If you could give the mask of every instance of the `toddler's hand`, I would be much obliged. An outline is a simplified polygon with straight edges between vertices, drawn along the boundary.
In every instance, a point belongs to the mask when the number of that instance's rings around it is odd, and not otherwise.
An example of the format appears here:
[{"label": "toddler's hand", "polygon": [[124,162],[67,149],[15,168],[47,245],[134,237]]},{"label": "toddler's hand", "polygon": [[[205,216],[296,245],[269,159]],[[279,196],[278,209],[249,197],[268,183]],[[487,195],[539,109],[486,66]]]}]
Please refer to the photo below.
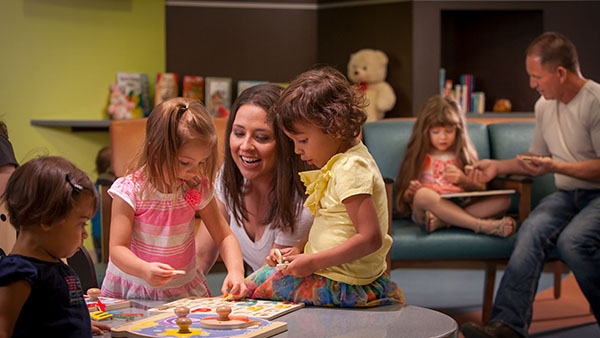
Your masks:
[{"label": "toddler's hand", "polygon": [[223,282],[221,290],[224,296],[231,295],[233,299],[237,300],[242,299],[246,296],[248,290],[243,275],[239,275],[232,272],[233,273],[228,273],[226,277]]},{"label": "toddler's hand", "polygon": [[91,321],[91,327],[93,336],[94,335],[103,335],[105,331],[106,332],[107,332],[111,330],[111,328],[109,325],[95,321]]},{"label": "toddler's hand", "polygon": [[268,256],[267,256],[265,261],[266,261],[269,266],[273,267],[275,266],[279,263],[278,260],[277,254],[275,252],[277,249],[281,253],[282,261],[289,261],[288,257],[294,255],[300,254],[300,250],[294,247],[285,247],[287,248],[275,249],[271,249]]},{"label": "toddler's hand", "polygon": [[300,254],[298,255],[292,255],[287,257],[290,262],[287,267],[281,270],[284,275],[291,275],[297,277],[303,278],[309,276],[317,270],[314,268],[313,255],[311,254]]},{"label": "toddler's hand", "polygon": [[145,270],[145,274],[144,278],[151,286],[155,287],[159,287],[164,285],[169,282],[173,275],[172,270],[174,270],[170,265],[162,263],[154,262],[148,262]]}]

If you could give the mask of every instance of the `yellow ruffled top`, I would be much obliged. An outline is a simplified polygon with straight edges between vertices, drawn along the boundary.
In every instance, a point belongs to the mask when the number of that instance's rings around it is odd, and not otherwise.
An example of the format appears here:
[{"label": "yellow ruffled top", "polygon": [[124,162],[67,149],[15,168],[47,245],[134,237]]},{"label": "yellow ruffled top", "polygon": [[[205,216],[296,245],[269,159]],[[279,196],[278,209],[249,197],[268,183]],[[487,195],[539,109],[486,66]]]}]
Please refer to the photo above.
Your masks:
[{"label": "yellow ruffled top", "polygon": [[329,181],[333,174],[331,170],[333,166],[344,153],[338,153],[331,158],[320,170],[313,170],[301,172],[299,173],[301,180],[306,187],[306,194],[309,195],[304,204],[309,210],[314,217],[317,213],[320,208],[321,208],[320,201],[327,187]]}]

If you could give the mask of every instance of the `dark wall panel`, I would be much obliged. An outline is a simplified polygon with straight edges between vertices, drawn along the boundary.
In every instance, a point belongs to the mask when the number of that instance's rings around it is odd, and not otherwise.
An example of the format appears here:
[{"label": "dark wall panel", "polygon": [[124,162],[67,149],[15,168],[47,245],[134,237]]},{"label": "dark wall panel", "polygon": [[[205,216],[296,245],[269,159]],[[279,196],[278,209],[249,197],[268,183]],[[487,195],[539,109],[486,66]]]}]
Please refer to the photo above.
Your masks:
[{"label": "dark wall panel", "polygon": [[411,29],[411,2],[400,2],[387,4],[325,9],[320,9],[318,16],[318,62],[331,64],[346,74],[350,54],[364,48],[379,49],[386,53],[389,59],[387,80],[394,89],[397,99],[395,107],[385,117],[412,116],[411,59],[412,52]]},{"label": "dark wall panel", "polygon": [[246,9],[166,6],[167,71],[183,75],[220,76],[233,78],[234,84],[239,80],[263,80],[275,82],[286,82],[315,63],[317,56],[316,42],[317,33],[316,10]]}]

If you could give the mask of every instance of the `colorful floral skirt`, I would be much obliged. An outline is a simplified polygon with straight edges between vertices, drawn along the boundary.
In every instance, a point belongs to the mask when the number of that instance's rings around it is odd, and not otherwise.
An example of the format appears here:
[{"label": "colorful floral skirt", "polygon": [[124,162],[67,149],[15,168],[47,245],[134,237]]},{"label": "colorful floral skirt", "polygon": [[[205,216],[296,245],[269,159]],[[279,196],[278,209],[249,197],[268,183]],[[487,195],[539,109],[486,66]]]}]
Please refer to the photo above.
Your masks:
[{"label": "colorful floral skirt", "polygon": [[277,268],[265,265],[246,278],[249,298],[296,302],[316,306],[365,307],[369,307],[393,304],[405,304],[405,300],[401,290],[388,276],[383,275],[370,284],[366,285],[353,285],[335,281],[319,275],[313,274],[304,278],[283,275]]}]

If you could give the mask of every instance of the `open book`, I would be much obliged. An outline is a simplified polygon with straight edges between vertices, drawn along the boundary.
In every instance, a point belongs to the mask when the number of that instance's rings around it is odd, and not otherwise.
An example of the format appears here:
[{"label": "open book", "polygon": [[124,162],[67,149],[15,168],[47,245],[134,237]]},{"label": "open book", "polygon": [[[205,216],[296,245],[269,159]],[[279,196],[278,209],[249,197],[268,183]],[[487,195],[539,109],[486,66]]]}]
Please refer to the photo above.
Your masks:
[{"label": "open book", "polygon": [[505,189],[503,190],[493,190],[475,191],[461,192],[449,193],[441,194],[441,197],[446,198],[469,197],[491,196],[494,195],[504,195],[513,194],[517,191],[513,189]]}]

